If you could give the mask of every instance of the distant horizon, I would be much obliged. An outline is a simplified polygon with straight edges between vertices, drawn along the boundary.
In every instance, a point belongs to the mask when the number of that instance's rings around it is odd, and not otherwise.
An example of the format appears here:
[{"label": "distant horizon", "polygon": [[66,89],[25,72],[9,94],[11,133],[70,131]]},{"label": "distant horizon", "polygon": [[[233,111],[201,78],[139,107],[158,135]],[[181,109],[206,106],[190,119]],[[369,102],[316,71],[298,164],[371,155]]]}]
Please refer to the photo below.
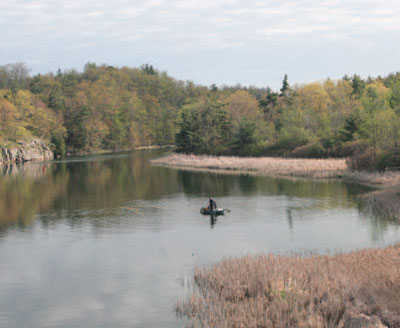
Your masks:
[{"label": "distant horizon", "polygon": [[[212,83],[207,85],[207,84],[200,83],[189,78],[187,79],[181,79],[173,75],[168,71],[149,63],[143,63],[136,66],[124,65],[111,65],[107,63],[98,63],[91,61],[86,62],[81,68],[70,67],[62,69],[61,67],[51,71],[43,72],[36,71],[24,61],[17,62],[11,62],[0,65],[1,66],[9,64],[24,63],[29,70],[29,75],[32,77],[38,74],[44,75],[47,74],[51,74],[56,75],[59,69],[63,72],[73,70],[79,73],[84,73],[84,66],[89,63],[94,64],[99,67],[104,66],[111,66],[118,69],[121,69],[125,67],[130,68],[135,68],[140,69],[144,65],[152,65],[154,69],[161,73],[165,73],[169,76],[179,81],[188,82],[192,82],[199,86],[209,87],[214,84],[218,87],[235,87],[239,86],[245,88],[259,88],[257,89],[269,88],[276,91],[281,87],[284,76],[286,73],[283,74],[280,80],[273,82],[275,86],[269,85],[245,84],[239,82],[231,84],[225,84],[227,83],[220,84]],[[368,74],[363,75],[355,73],[346,73],[341,76],[336,78],[326,77],[311,81],[303,81],[295,82],[291,81],[289,74],[288,76],[289,86],[299,86],[314,83],[321,83],[329,80],[336,81],[340,80],[345,76],[351,77],[357,75],[364,79],[370,78],[375,79],[378,77],[384,77],[393,74],[400,73],[400,70],[394,70],[387,73],[374,75]]]},{"label": "distant horizon", "polygon": [[291,0],[185,0],[137,0],[133,3],[126,0],[71,0],[67,2],[58,2],[50,0],[2,0],[0,4],[0,27],[3,32],[0,42],[0,65],[15,62],[25,62],[32,72],[42,74],[73,68],[77,70],[89,61],[111,65],[137,67],[144,63],[149,63],[180,80],[189,80],[200,85],[240,85],[278,88],[284,75],[288,74],[291,84],[304,84],[329,78],[336,80],[346,75],[356,74],[362,77],[385,75],[400,70],[400,44],[398,40],[400,29],[400,2],[393,0],[382,1],[374,0],[328,0],[324,1],[310,0],[297,1]]}]

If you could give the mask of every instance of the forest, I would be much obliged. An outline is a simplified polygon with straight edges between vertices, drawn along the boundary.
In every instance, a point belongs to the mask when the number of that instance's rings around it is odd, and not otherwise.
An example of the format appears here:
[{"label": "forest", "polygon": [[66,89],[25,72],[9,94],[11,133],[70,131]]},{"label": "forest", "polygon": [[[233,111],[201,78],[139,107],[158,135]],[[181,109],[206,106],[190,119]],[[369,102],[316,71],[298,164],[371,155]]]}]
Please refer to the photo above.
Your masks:
[{"label": "forest", "polygon": [[284,76],[280,90],[273,90],[269,87],[221,86],[201,86],[189,81],[179,81],[147,64],[135,68],[100,65],[88,62],[81,72],[71,69],[54,73],[30,75],[30,69],[23,63],[16,63],[0,66],[0,145],[8,146],[37,136],[49,143],[58,158],[70,154],[82,154],[103,151],[129,150],[139,146],[160,145],[175,145],[178,152],[200,154],[247,156],[272,156],[314,158],[337,157],[349,157],[350,166],[355,169],[384,170],[400,170],[400,72],[381,77],[362,79],[359,75],[345,76],[338,80],[329,80],[299,85],[290,85],[288,75]]}]

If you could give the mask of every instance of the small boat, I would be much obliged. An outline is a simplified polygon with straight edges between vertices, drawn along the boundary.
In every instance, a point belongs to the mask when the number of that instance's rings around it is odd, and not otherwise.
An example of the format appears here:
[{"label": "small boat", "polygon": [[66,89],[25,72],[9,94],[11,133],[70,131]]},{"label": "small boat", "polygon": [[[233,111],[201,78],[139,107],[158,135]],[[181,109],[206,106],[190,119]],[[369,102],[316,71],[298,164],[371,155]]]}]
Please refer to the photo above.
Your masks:
[{"label": "small boat", "polygon": [[216,208],[212,210],[210,210],[206,207],[202,207],[200,210],[201,215],[202,214],[209,215],[224,215],[225,209],[220,208]]}]

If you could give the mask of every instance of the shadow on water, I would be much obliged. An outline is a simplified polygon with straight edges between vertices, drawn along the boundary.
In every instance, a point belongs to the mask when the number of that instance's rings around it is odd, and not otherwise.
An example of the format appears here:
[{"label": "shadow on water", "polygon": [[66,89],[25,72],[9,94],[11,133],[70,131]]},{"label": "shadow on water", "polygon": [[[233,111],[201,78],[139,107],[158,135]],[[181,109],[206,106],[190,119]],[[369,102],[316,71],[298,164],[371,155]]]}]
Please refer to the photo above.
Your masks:
[{"label": "shadow on water", "polygon": [[[175,194],[183,194],[187,197],[206,197],[210,195],[217,197],[260,194],[267,195],[285,195],[285,197],[316,198],[320,200],[314,206],[321,206],[347,208],[355,206],[357,195],[370,189],[358,185],[348,184],[338,181],[323,182],[307,180],[293,180],[251,175],[234,175],[215,173],[186,171],[149,165],[149,159],[160,155],[163,151],[137,151],[129,153],[112,155],[102,155],[76,158],[59,162],[33,163],[22,165],[5,165],[0,168],[0,231],[5,231],[10,226],[25,228],[33,223],[37,214],[43,213],[50,214],[42,221],[45,226],[49,220],[70,220],[71,225],[79,223],[80,218],[76,211],[96,211],[104,209],[117,209],[127,202],[138,200],[154,200],[170,197]],[[289,226],[292,213],[297,208],[287,208]],[[211,228],[215,226],[217,219],[210,217]]]}]

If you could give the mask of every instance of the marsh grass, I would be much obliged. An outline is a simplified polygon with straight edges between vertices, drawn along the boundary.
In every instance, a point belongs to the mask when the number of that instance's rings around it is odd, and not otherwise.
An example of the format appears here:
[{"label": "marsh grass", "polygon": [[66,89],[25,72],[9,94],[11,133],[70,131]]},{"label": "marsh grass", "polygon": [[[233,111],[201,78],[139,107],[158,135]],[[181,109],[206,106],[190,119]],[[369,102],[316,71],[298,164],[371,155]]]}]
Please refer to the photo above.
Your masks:
[{"label": "marsh grass", "polygon": [[[400,219],[400,186],[395,186],[368,193],[360,198],[367,209],[373,213],[378,215],[384,218],[391,219]],[[399,303],[400,301],[400,294],[399,296]]]},{"label": "marsh grass", "polygon": [[343,178],[348,181],[352,181],[366,185],[381,187],[387,187],[400,186],[400,172],[396,171],[378,172],[356,171],[345,171],[343,174]]},{"label": "marsh grass", "polygon": [[193,292],[186,301],[175,304],[177,313],[189,318],[188,327],[400,327],[400,244],[382,249],[369,249],[330,256],[318,256],[314,255],[302,256],[277,256],[273,255],[247,256],[237,259],[228,259],[209,267],[195,269],[194,281],[198,287],[198,292]]},{"label": "marsh grass", "polygon": [[244,157],[222,156],[218,157],[202,155],[202,156],[171,153],[167,156],[152,160],[151,164],[181,167],[186,167],[198,169],[219,170],[230,170],[246,172],[253,172],[266,173],[276,175],[301,177],[318,178],[332,178],[342,175],[347,166],[345,159],[293,159],[287,158],[257,157]]},{"label": "marsh grass", "polygon": [[366,209],[375,214],[384,218],[400,220],[400,172],[373,172],[353,171],[344,173],[344,179],[348,181],[352,181],[372,186],[379,187],[380,189],[360,196],[360,200]]}]

